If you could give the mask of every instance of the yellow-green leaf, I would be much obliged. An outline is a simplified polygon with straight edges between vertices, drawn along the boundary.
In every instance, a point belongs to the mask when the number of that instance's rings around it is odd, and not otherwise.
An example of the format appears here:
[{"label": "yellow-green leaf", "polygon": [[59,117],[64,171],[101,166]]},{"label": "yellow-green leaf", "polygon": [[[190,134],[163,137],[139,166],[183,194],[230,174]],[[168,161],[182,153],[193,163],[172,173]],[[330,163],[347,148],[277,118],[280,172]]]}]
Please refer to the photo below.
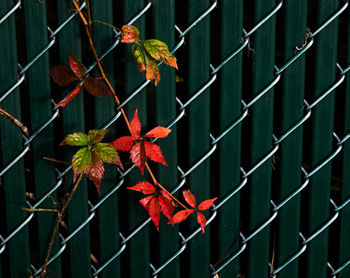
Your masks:
[{"label": "yellow-green leaf", "polygon": [[81,132],[76,132],[71,134],[70,134],[59,144],[62,145],[80,146],[84,146],[88,145],[88,140],[85,134]]},{"label": "yellow-green leaf", "polygon": [[177,70],[177,65],[176,58],[170,53],[168,48],[166,44],[163,42],[158,40],[152,39],[148,39],[150,40],[145,40],[143,43],[145,48],[152,58],[153,58],[158,61],[162,61],[166,64],[176,68]]},{"label": "yellow-green leaf", "polygon": [[76,152],[72,159],[72,164],[75,175],[76,174],[82,173],[83,171],[91,165],[92,161],[92,152],[87,147],[83,147],[85,148],[82,148]]},{"label": "yellow-green leaf", "polygon": [[95,144],[101,141],[105,136],[108,131],[107,129],[101,129],[99,130],[90,130],[88,134],[87,139],[90,145],[91,144]]}]

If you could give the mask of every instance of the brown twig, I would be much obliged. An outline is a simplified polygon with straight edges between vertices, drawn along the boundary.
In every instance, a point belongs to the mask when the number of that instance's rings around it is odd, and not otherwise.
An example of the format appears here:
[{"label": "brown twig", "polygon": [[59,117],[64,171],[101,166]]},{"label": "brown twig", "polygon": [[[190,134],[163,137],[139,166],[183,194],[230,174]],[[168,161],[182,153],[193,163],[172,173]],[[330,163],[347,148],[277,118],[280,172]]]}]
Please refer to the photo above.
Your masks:
[{"label": "brown twig", "polygon": [[80,174],[78,177],[77,181],[76,181],[72,190],[62,208],[58,213],[58,215],[52,234],[50,240],[48,249],[46,255],[42,271],[40,277],[43,278],[45,277],[47,271],[47,267],[48,261],[49,260],[53,245],[60,223],[62,220],[65,212],[80,182],[82,178],[83,174]]},{"label": "brown twig", "polygon": [[54,212],[58,213],[59,211],[58,209],[54,209],[40,208],[23,208],[21,209],[26,211],[33,212]]},{"label": "brown twig", "polygon": [[12,122],[20,128],[23,134],[27,137],[31,136],[30,135],[27,127],[24,125],[17,119],[9,113],[1,108],[0,109],[0,115],[4,116],[4,117]]},{"label": "brown twig", "polygon": [[[114,90],[106,76],[104,71],[97,54],[91,35],[89,31],[89,25],[87,21],[81,11],[76,1],[77,0],[72,0],[73,3],[78,12],[79,15],[84,25],[88,40],[96,61],[101,74],[103,79],[106,83],[111,92],[112,92],[116,102],[119,106],[121,104]],[[186,209],[189,209],[179,201],[160,184],[158,183],[153,174],[147,163],[146,162],[146,167],[153,180],[154,183],[162,189],[166,191],[173,199],[183,207]],[[126,124],[131,134],[131,130],[130,123],[123,108],[120,109]]]},{"label": "brown twig", "polygon": [[43,157],[44,160],[51,161],[57,163],[66,165],[70,165],[70,163],[63,161],[48,157]]}]

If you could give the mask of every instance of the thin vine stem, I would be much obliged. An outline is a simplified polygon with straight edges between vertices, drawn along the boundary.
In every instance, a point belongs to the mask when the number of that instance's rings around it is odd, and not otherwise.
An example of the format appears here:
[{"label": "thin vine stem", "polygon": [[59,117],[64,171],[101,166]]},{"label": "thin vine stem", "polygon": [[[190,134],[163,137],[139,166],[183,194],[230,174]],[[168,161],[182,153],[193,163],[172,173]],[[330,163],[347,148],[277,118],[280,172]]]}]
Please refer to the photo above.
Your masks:
[{"label": "thin vine stem", "polygon": [[[89,25],[79,7],[76,1],[77,0],[72,0],[73,3],[78,12],[79,15],[84,25],[88,40],[96,61],[101,74],[103,79],[106,83],[113,94],[114,97],[118,105],[122,104],[121,103],[118,98],[114,90],[105,74],[105,73],[98,57],[89,29]],[[158,182],[146,161],[145,165],[148,171],[154,183],[154,184],[158,186],[169,194],[173,199],[175,201],[179,204],[186,209],[189,209],[184,205],[175,197]],[[129,131],[131,134],[131,130],[130,123],[123,108],[120,109],[120,110],[122,114]]]}]

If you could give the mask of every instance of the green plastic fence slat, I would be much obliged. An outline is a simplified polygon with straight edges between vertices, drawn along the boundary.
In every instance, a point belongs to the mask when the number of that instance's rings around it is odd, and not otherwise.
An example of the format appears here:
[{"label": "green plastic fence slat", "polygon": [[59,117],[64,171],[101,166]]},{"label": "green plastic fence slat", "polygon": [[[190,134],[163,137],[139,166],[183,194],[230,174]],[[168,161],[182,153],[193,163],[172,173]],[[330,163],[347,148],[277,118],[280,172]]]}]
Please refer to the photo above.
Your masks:
[{"label": "green plastic fence slat", "polygon": [[[335,80],[337,56],[337,21],[335,21],[328,26],[322,32],[318,34],[315,47],[316,52],[315,61],[315,86],[312,98],[315,99],[323,93]],[[312,169],[319,164],[332,152],[333,146],[334,97],[334,92],[329,95],[313,109],[312,116],[312,148],[311,163]],[[314,232],[329,219],[329,205],[331,181],[331,163],[329,163],[313,176],[311,180],[309,209],[308,228],[309,233]],[[311,241],[308,247],[307,258],[307,277],[326,277],[327,273],[328,241],[328,230],[325,231]],[[318,25],[322,24],[338,7],[338,2],[322,0],[318,2],[317,21]]]},{"label": "green plastic fence slat", "polygon": [[[275,33],[275,17],[273,17],[257,30],[253,38],[255,55],[252,57],[254,68],[252,89],[253,87],[253,97],[274,79]],[[250,108],[251,126],[251,165],[254,165],[268,153],[271,149],[273,122],[273,108],[274,100],[273,89],[271,89]],[[249,231],[251,232],[257,228],[271,216],[271,206],[270,202],[271,196],[271,159],[269,159],[252,174],[249,178],[250,184],[248,184],[250,192],[249,219]],[[269,225],[254,237],[248,244],[248,277],[267,277],[268,273],[269,251]],[[275,1],[254,0],[254,22],[258,22],[262,18],[275,6]]]},{"label": "green plastic fence slat", "polygon": [[[69,241],[70,273],[71,277],[91,277],[90,244],[89,225],[87,225],[82,229]],[[60,62],[65,65],[69,64],[68,58],[69,50],[80,59],[81,57],[81,36],[84,35],[80,19],[77,15],[59,34]],[[84,95],[86,92],[81,91],[63,110],[63,130],[64,136],[73,132],[80,131],[85,132],[84,119]],[[87,192],[87,186],[86,179],[84,176],[68,208],[67,212],[69,233],[73,231],[88,217]],[[71,13],[72,5],[70,1],[58,1],[58,10],[59,22],[65,20]],[[77,150],[77,148],[66,146],[61,148],[65,155],[64,158],[67,161],[71,161],[73,155]],[[67,184],[67,190],[71,191],[73,178],[71,171],[66,177],[65,181]],[[70,90],[64,89],[59,100],[67,94]]]},{"label": "green plastic fence slat", "polygon": [[[102,204],[98,209],[99,225],[99,260],[101,264],[108,259],[120,248],[119,239],[118,190]],[[102,127],[115,113],[114,96],[107,96],[102,98],[95,98],[95,124],[96,128]],[[98,54],[103,53],[109,45],[113,44],[114,38],[114,33],[111,28],[94,22],[92,30],[93,32],[93,40]],[[113,25],[113,16],[112,1],[105,1],[95,0],[90,2],[91,6],[91,16],[93,20],[100,20]],[[115,165],[105,165],[105,172],[104,177],[101,183],[100,192],[100,196],[102,197],[117,185],[117,170]],[[114,51],[103,59],[103,66],[109,80],[114,87]],[[101,273],[101,277],[120,277],[120,259],[116,259]],[[112,140],[116,137],[114,130],[110,130],[106,137]],[[101,76],[99,70],[94,71],[95,76]]]},{"label": "green plastic fence slat", "polygon": [[[155,105],[156,121],[155,125],[165,126],[173,120],[176,116],[176,89],[175,70],[163,64],[160,67],[161,80],[155,91]],[[161,0],[154,3],[153,9],[154,27],[154,37],[159,40],[164,41],[170,49],[174,46],[175,28],[174,29],[175,19],[175,0]],[[160,183],[169,189],[176,185],[178,181],[177,174],[177,137],[176,126],[174,126],[168,137],[157,141],[169,166],[165,167],[161,164],[158,168],[158,178]],[[174,253],[178,250],[179,246],[178,229],[178,225],[172,226],[167,224],[167,219],[163,218],[160,227],[160,232],[156,235],[159,239],[159,260],[158,265],[164,262]],[[177,258],[160,273],[159,277],[179,277],[180,273],[179,264],[179,258]]]},{"label": "green plastic fence slat", "polygon": [[[5,208],[6,210],[7,234],[10,234],[19,225],[25,220],[28,214],[21,209],[26,205],[26,194],[23,159],[20,159],[2,178],[4,190]],[[0,59],[1,63],[0,70],[0,94],[3,95],[12,85],[17,79],[17,52],[15,19],[12,14],[5,22],[0,25]],[[6,252],[9,256],[9,263],[6,267],[9,277],[16,278],[24,277],[28,274],[25,268],[30,269],[28,226],[24,226],[6,245]],[[2,167],[10,163],[23,149],[23,143],[22,134],[18,127],[1,116],[0,121],[1,154],[2,156]],[[2,102],[1,108],[12,114],[12,115],[21,121],[21,110],[19,90],[16,90]],[[0,1],[0,13],[3,14],[3,11],[8,11],[13,4],[13,1]]]},{"label": "green plastic fence slat", "polygon": [[[220,70],[218,83],[219,89],[216,93],[211,95],[212,108],[214,112],[212,114],[212,128],[216,127],[218,129],[214,135],[219,134],[232,124],[241,115],[242,81],[242,53],[239,53]],[[240,167],[241,163],[240,159],[241,155],[240,149],[241,139],[241,125],[238,125],[221,139],[218,144],[218,148],[213,165],[215,165],[215,189],[217,187],[218,197],[222,198],[232,191],[236,186],[240,184]],[[211,230],[216,236],[214,241],[211,245],[213,249],[217,248],[215,255],[211,260],[211,264],[222,263],[230,255],[238,250],[240,241],[239,232],[239,224],[240,202],[239,193],[219,209],[217,219]],[[220,36],[220,40],[218,43],[220,47],[219,61],[223,61],[241,43],[243,15],[243,1],[234,1],[226,0],[218,3],[218,16],[220,20],[219,26],[217,26]],[[237,276],[238,272],[238,258],[218,274],[224,277],[228,275],[232,277]]]},{"label": "green plastic fence slat", "polygon": [[[127,267],[122,273],[125,277],[136,278],[149,277],[150,273],[149,242],[149,229],[155,229],[154,223],[148,223],[150,224],[139,232],[128,242],[127,251],[128,262]],[[122,205],[121,212],[123,216],[128,218],[128,232],[132,231],[148,217],[146,212],[139,202],[142,196],[136,192],[132,192],[124,188],[127,186],[132,186],[139,182],[147,179],[147,175],[142,176],[139,169],[136,166],[127,177],[125,185],[122,189],[127,196],[126,203]],[[145,74],[139,72],[133,58],[130,44],[126,44],[122,46],[126,50],[124,56],[130,58],[125,60],[125,91],[128,96],[145,81]],[[129,120],[133,118],[135,110],[138,109],[138,116],[143,128],[140,133],[147,132],[147,99],[146,90],[144,89],[135,97],[131,100],[125,108],[127,116]],[[123,22],[126,23],[141,11],[144,7],[144,1],[138,0],[130,1],[124,0],[124,9]],[[145,15],[132,24],[139,28],[141,39],[146,39],[145,28]],[[124,128],[125,134],[120,134],[120,136],[127,135],[130,133]],[[148,171],[145,168],[145,173]]]},{"label": "green plastic fence slat", "polygon": [[[350,257],[350,239],[349,235],[350,231],[350,205],[341,210],[340,217],[340,249],[338,266],[339,266],[346,262]],[[350,174],[349,170],[350,160],[350,145],[348,140],[344,145],[343,149],[342,182],[342,200],[344,201],[350,198]],[[344,130],[343,134],[346,134],[350,132],[350,76],[347,74],[345,81],[346,82],[345,89],[344,115]],[[343,278],[350,277],[350,268],[347,267],[339,273],[339,278]],[[350,41],[348,37],[347,54],[347,65],[350,65]],[[348,16],[347,28],[350,28],[350,21]]]},{"label": "green plastic fence slat", "polygon": [[[187,81],[186,98],[188,99],[202,87],[210,78],[210,14],[201,21],[186,35],[187,43],[186,47],[188,55],[187,62],[188,73],[185,79]],[[186,154],[188,160],[187,167],[192,166],[206,153],[210,150],[210,134],[210,98],[209,89],[207,89],[190,104],[186,109],[188,125],[188,136],[189,140],[186,140],[188,154]],[[187,277],[209,277],[210,249],[209,243],[210,235],[210,227],[207,225],[204,235],[199,234],[189,242],[188,258],[185,260],[189,267]],[[210,161],[208,158],[188,176],[187,186],[196,197],[198,203],[211,197],[210,192]],[[188,24],[193,22],[199,16],[209,7],[209,1],[198,1],[192,0],[188,2]],[[190,226],[189,231],[193,231],[199,227],[198,222],[193,218],[189,220]]]},{"label": "green plastic fence slat", "polygon": [[[27,79],[29,84],[28,93],[30,98],[31,128],[33,131],[38,129],[52,114],[51,107],[51,94],[48,55],[46,53],[30,68],[27,74]],[[33,142],[32,146],[34,166],[34,183],[36,186],[36,195],[38,199],[45,194],[56,182],[55,175],[55,169],[53,164],[42,159],[43,156],[54,157],[54,139],[52,125],[49,125]],[[48,40],[45,4],[37,2],[27,1],[24,4],[26,28],[26,40],[28,60],[32,59],[39,51],[47,45]],[[52,229],[56,220],[56,213],[38,213],[38,235],[39,241],[40,263],[44,262],[51,235]],[[60,276],[60,260],[59,258],[50,265],[48,269],[52,272]],[[42,203],[41,207],[46,208],[57,208],[50,199],[49,199]],[[56,250],[58,246],[58,241],[57,239],[53,248]],[[56,199],[55,191],[51,196]]]},{"label": "green plastic fence slat", "polygon": [[[283,73],[282,84],[282,91],[280,96],[281,100],[281,110],[278,115],[281,119],[278,134],[277,136],[284,133],[299,120],[304,116],[304,112],[301,108],[303,107],[305,78],[305,56],[302,56]],[[279,175],[277,185],[279,189],[279,202],[283,201],[290,193],[298,188],[301,184],[302,146],[302,127],[299,127],[282,142],[280,152],[280,158],[276,161],[280,163]],[[278,267],[299,250],[300,246],[299,234],[300,228],[300,196],[297,196],[287,203],[280,211],[278,223],[278,232],[276,232],[276,263],[273,267]],[[303,44],[303,39],[306,29],[306,20],[307,2],[300,0],[296,1],[292,0],[286,2],[282,13],[284,21],[284,46],[283,50],[284,56],[283,61],[286,61],[295,54],[295,46]],[[279,273],[281,278],[298,278],[298,260],[296,260]]]}]

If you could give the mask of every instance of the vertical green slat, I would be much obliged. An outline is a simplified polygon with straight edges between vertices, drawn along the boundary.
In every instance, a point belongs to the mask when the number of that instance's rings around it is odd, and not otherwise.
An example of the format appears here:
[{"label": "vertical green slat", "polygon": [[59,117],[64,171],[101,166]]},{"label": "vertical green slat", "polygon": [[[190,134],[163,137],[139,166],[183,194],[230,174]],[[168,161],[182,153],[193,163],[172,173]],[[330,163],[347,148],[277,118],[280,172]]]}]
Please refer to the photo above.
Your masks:
[{"label": "vertical green slat", "polygon": [[[315,87],[312,98],[315,99],[321,95],[329,86],[335,82],[337,49],[337,24],[335,20],[328,26],[317,36],[315,44],[316,49],[315,64]],[[312,169],[318,165],[332,152],[333,146],[334,95],[334,92],[328,96],[313,109],[312,120],[312,146],[311,163]],[[326,222],[329,216],[329,204],[331,180],[331,163],[328,164],[311,177],[311,183],[309,208],[308,229],[309,233],[315,232],[318,228]],[[326,230],[310,242],[307,255],[307,277],[326,277],[327,273],[328,241],[328,230]],[[317,2],[317,26],[321,25],[337,8],[339,2],[323,0]]]},{"label": "vertical green slat", "polygon": [[[114,254],[119,248],[119,227],[118,204],[118,192],[107,199],[98,209],[99,225],[99,259],[100,263],[104,262]],[[102,98],[95,98],[95,127],[100,129],[115,113],[115,108],[113,96],[107,96]],[[96,23],[92,27],[93,38],[97,53],[100,55],[113,43],[114,31],[109,27]],[[91,15],[93,20],[100,20],[113,25],[113,8],[112,1],[94,0],[90,2],[91,6]],[[100,192],[101,197],[117,185],[117,173],[115,165],[105,165],[105,173],[101,183]],[[112,52],[103,59],[103,67],[112,86],[114,86],[114,53]],[[101,277],[120,277],[120,260],[116,259],[101,273]],[[107,137],[111,139],[116,137],[114,130],[110,130]],[[97,70],[94,71],[95,76],[99,76],[100,72]]]},{"label": "vertical green slat", "polygon": [[[155,229],[154,224],[151,223],[135,235],[128,243],[128,260],[129,272],[128,277],[133,278],[149,277],[150,273],[149,258],[149,229]],[[127,95],[131,94],[139,85],[143,83],[145,79],[144,74],[139,72],[132,56],[131,45],[123,45],[127,50],[125,56],[129,58],[125,65],[125,89]],[[127,208],[129,232],[134,229],[143,222],[147,214],[140,204],[138,200],[142,198],[138,193],[129,191],[127,193],[127,204],[122,207]],[[146,132],[147,120],[147,115],[146,90],[142,90],[139,94],[130,101],[126,108],[126,112],[128,119],[132,119],[134,115],[135,109],[138,109],[138,116],[143,127],[142,132]],[[127,22],[140,12],[144,6],[144,1],[140,0],[129,1],[124,0],[124,11],[123,22]],[[142,176],[139,169],[137,167],[127,176],[126,183],[127,186],[132,186],[139,182],[147,179],[147,175]],[[139,27],[141,39],[145,39],[145,16],[143,16],[132,25]],[[145,168],[145,173],[148,171]]]},{"label": "vertical green slat", "polygon": [[[222,69],[219,74],[219,93],[211,95],[213,102],[212,108],[216,113],[212,112],[213,126],[219,126],[218,134],[223,131],[228,127],[238,118],[241,113],[242,83],[242,53],[240,53],[227,64]],[[237,126],[220,141],[217,152],[218,158],[216,187],[218,188],[219,197],[222,198],[236,187],[240,182],[240,176],[241,154],[240,150],[241,140],[241,125]],[[221,207],[218,213],[217,220],[211,230],[215,232],[217,245],[212,246],[218,248],[215,258],[211,260],[213,263],[225,261],[229,255],[238,249],[240,240],[239,233],[239,220],[240,202],[238,193],[234,198]],[[243,11],[243,1],[234,1],[226,0],[218,3],[220,22],[219,31],[220,29],[220,50],[219,61],[223,61],[241,42],[242,33]],[[235,277],[238,273],[238,258],[233,263],[222,270],[219,274],[224,277],[227,276]],[[219,102],[218,107],[215,102]]]},{"label": "vertical green slat", "polygon": [[[21,208],[26,205],[24,170],[23,159],[20,159],[3,177],[3,184],[4,188],[7,227],[8,235],[26,218],[27,214]],[[11,15],[5,22],[0,25],[0,59],[1,63],[0,72],[0,94],[3,95],[14,83],[17,79],[17,56],[16,33],[15,21],[14,15]],[[11,278],[16,278],[24,277],[29,273],[25,270],[30,268],[28,226],[25,226],[8,242],[6,247],[10,258],[8,267]],[[22,135],[17,126],[7,120],[1,116],[0,121],[1,145],[2,165],[4,166],[8,164],[22,151],[23,143]],[[18,119],[21,119],[21,112],[19,90],[17,89],[1,103],[1,107]],[[3,14],[12,7],[14,1],[0,1],[0,14]]]},{"label": "vertical green slat", "polygon": [[[155,91],[156,119],[156,125],[164,126],[171,122],[176,116],[176,91],[175,70],[163,64],[160,67],[161,80]],[[154,15],[154,37],[159,40],[164,41],[170,49],[174,46],[175,28],[174,29],[175,19],[175,0],[159,0],[153,5]],[[161,184],[165,186],[169,189],[175,186],[178,182],[177,175],[177,139],[176,126],[174,126],[168,137],[157,142],[161,148],[164,156],[168,164],[168,167],[158,166],[158,178]],[[167,258],[178,250],[178,225],[173,227],[167,224],[164,217],[165,221],[161,221],[160,232],[157,236],[159,237],[159,263],[163,263]],[[177,258],[160,273],[159,277],[179,277],[179,259]]]},{"label": "vertical green slat", "polygon": [[[277,115],[281,120],[279,127],[278,135],[283,134],[300,119],[303,117],[304,94],[305,76],[305,56],[302,56],[283,73],[281,99],[281,112]],[[279,189],[279,202],[285,199],[289,194],[300,186],[301,180],[302,150],[302,127],[299,127],[282,142],[280,152],[280,170],[277,184]],[[300,247],[299,241],[300,221],[300,197],[297,196],[286,204],[280,211],[276,239],[277,243],[276,254],[277,254],[275,267],[279,266],[294,254]],[[295,54],[295,46],[303,44],[303,38],[306,28],[307,2],[302,0],[289,0],[285,4],[282,14],[284,22],[284,36],[283,61],[286,61]],[[296,260],[287,266],[280,274],[281,278],[298,278],[298,260]]]},{"label": "vertical green slat", "polygon": [[[210,79],[210,16],[208,15],[201,21],[189,32],[187,48],[188,52],[188,74],[186,78],[188,82],[186,97],[188,99]],[[210,148],[209,140],[210,124],[210,100],[209,89],[207,89],[189,105],[187,109],[188,129],[188,166],[195,164]],[[189,258],[185,260],[189,266],[188,277],[209,277],[210,249],[209,243],[210,235],[210,227],[206,226],[206,231],[204,235],[199,234],[189,242]],[[196,197],[198,203],[205,199],[210,199],[210,160],[207,159],[189,175],[187,186]],[[188,3],[188,23],[191,23],[209,7],[209,1],[206,0],[202,1],[190,0]],[[198,223],[192,218],[190,221],[190,232],[198,227]]]},{"label": "vertical green slat", "polygon": [[[91,277],[90,254],[90,245],[89,226],[87,225],[74,236],[69,242],[70,270],[70,277]],[[72,21],[65,26],[59,34],[60,60],[62,64],[68,65],[68,50],[71,50],[77,57],[81,58],[81,37],[83,34],[80,27],[81,25],[80,19],[77,15]],[[87,184],[84,176],[68,208],[67,214],[68,218],[68,225],[69,233],[73,231],[88,217],[87,192]],[[85,92],[81,91],[63,110],[63,130],[64,136],[73,132],[85,130],[84,122],[84,99],[83,95]],[[58,1],[58,12],[59,22],[62,22],[70,15],[72,7],[70,1]],[[71,162],[72,156],[77,149],[70,147],[61,147],[64,151],[66,160]],[[72,187],[73,174],[71,173],[66,176],[67,189],[70,191]],[[62,97],[70,91],[64,90]]]},{"label": "vertical green slat", "polygon": [[[340,245],[339,261],[338,265],[341,265],[350,258],[350,236],[349,238],[350,230],[350,207],[349,205],[340,211]],[[350,160],[350,145],[348,140],[343,146],[342,185],[342,200],[344,201],[350,198],[350,174],[349,170]],[[350,132],[350,75],[348,74],[345,79],[346,85],[345,84],[344,123],[344,135]],[[339,273],[339,278],[345,278],[350,277],[350,268],[348,267]],[[347,54],[347,61],[346,65],[350,65],[350,37],[348,37]],[[348,15],[347,27],[349,31],[350,25],[350,19]]]},{"label": "vertical green slat", "polygon": [[[253,73],[253,96],[260,92],[265,86],[271,82],[274,77],[275,34],[275,15],[261,27],[256,32],[253,40],[255,53],[253,59],[254,70]],[[250,110],[251,116],[251,165],[254,165],[268,153],[271,149],[271,145],[273,128],[273,105],[274,101],[273,88],[254,104]],[[249,177],[250,183],[250,196],[249,219],[249,231],[251,232],[261,225],[270,216],[271,180],[271,158],[261,166]],[[248,277],[267,277],[268,273],[269,251],[269,227],[261,231],[249,242],[248,257]],[[265,16],[275,6],[275,1],[267,0],[254,0],[254,21],[257,22]]]},{"label": "vertical green slat", "polygon": [[[30,99],[31,124],[32,131],[36,130],[52,115],[51,108],[51,94],[49,70],[48,55],[44,54],[29,70],[27,76],[29,87],[28,91]],[[43,156],[54,157],[53,151],[54,141],[52,125],[50,125],[34,140],[32,146],[34,166],[34,181],[36,188],[36,195],[38,199],[45,194],[55,183],[55,171],[53,165],[42,159]],[[27,1],[24,4],[25,17],[27,54],[28,60],[32,59],[48,42],[46,16],[46,5],[42,3]],[[54,213],[38,213],[38,233],[39,243],[40,263],[44,262],[51,235],[52,228],[55,224],[56,216]],[[59,258],[49,265],[48,270],[60,276],[60,260]],[[52,208],[57,207],[49,200],[47,200],[40,205],[45,208]],[[53,248],[56,250],[58,246],[57,239]],[[52,197],[56,200],[56,193],[52,193]]]}]

